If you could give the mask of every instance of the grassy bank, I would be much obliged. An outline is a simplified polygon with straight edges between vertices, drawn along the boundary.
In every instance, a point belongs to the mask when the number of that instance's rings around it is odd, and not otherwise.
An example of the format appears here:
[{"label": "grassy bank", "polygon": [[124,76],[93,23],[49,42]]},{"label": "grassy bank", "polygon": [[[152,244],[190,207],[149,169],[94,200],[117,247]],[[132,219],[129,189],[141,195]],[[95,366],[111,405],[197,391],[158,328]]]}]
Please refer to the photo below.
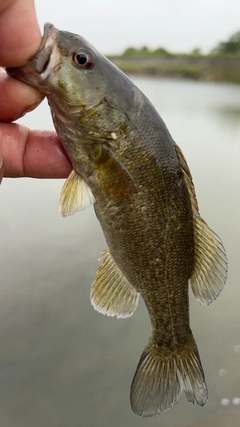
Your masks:
[{"label": "grassy bank", "polygon": [[240,57],[217,57],[205,56],[195,57],[173,56],[175,57],[155,58],[133,58],[113,57],[109,58],[123,71],[127,74],[132,74],[154,76],[176,78],[184,78],[196,80],[239,83],[240,85]]}]

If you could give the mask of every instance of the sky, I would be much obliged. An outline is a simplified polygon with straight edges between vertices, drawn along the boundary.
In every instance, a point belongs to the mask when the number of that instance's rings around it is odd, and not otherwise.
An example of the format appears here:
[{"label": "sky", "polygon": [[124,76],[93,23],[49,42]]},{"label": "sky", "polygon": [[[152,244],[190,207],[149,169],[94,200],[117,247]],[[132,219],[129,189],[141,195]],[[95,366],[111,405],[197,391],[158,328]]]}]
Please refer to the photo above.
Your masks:
[{"label": "sky", "polygon": [[205,54],[220,42],[226,40],[235,32],[240,30],[240,0],[126,0],[35,0],[38,18],[41,28],[45,22],[52,22],[57,28],[80,34],[104,54],[120,53],[130,46],[138,47],[147,46],[152,49],[162,46],[173,52],[189,52],[195,48],[201,48]]}]

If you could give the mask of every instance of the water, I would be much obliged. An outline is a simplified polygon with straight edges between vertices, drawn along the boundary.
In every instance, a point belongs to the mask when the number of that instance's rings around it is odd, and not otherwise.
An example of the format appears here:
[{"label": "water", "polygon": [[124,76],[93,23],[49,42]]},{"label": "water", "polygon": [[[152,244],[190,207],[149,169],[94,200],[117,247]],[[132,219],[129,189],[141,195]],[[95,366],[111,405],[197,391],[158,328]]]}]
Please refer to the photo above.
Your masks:
[{"label": "water", "polygon": [[[123,320],[104,317],[93,310],[89,298],[90,286],[98,266],[97,260],[101,251],[106,247],[99,225],[91,208],[75,216],[62,219],[58,213],[58,200],[63,181],[59,180],[4,179],[0,193],[1,272],[0,307],[0,425],[7,427],[77,427],[81,426],[116,427],[150,426],[173,427],[213,427],[238,426],[240,422],[240,337],[239,333],[240,277],[239,249],[240,233],[239,223],[240,213],[239,191],[240,185],[239,161],[240,155],[240,87],[232,85],[163,80],[143,78],[133,78],[136,83],[152,101],[161,114],[171,133],[184,152],[193,176],[202,215],[208,223],[221,237],[227,250],[229,261],[229,272],[227,286],[217,300],[209,307],[201,307],[190,294],[191,324],[200,352],[207,380],[210,398],[207,406],[203,408],[187,403],[185,398],[169,412],[157,418],[148,420],[132,415],[129,404],[129,388],[137,363],[148,338],[150,326],[146,310],[142,302],[133,317]],[[50,114],[47,105],[43,105],[20,121],[33,128],[52,128]]]}]

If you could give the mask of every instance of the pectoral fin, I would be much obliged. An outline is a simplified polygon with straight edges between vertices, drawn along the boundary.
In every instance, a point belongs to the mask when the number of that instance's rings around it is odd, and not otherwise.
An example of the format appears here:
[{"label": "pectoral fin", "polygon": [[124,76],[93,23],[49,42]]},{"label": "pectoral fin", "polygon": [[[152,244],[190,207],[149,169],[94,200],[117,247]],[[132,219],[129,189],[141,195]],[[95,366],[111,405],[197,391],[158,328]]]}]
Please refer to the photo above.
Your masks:
[{"label": "pectoral fin", "polygon": [[190,279],[193,292],[197,300],[203,305],[211,303],[219,294],[223,288],[226,281],[227,273],[227,259],[225,250],[221,240],[208,226],[200,216],[194,187],[189,169],[185,159],[179,147],[176,144],[176,150],[189,194],[192,207],[193,216],[194,238],[194,267]]},{"label": "pectoral fin", "polygon": [[139,296],[138,292],[134,289],[124,276],[114,261],[108,250],[105,250],[100,259],[103,261],[98,270],[91,289],[91,302],[93,306],[98,312],[111,316],[117,316],[117,318],[125,318],[131,316],[137,308]]},{"label": "pectoral fin", "polygon": [[60,199],[59,207],[60,213],[64,216],[72,215],[79,211],[83,210],[88,207],[95,202],[95,200],[90,188],[83,179],[79,176],[75,170],[73,170],[66,181],[61,192]]}]

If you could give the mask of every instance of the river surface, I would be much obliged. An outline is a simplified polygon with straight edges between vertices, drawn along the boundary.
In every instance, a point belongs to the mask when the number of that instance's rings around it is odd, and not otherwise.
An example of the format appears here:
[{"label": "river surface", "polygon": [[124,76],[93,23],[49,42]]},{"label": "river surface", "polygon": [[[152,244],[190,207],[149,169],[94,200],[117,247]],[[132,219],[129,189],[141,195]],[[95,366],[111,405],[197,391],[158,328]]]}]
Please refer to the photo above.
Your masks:
[{"label": "river surface", "polygon": [[[103,316],[94,311],[89,300],[90,286],[99,265],[97,259],[106,245],[92,207],[72,217],[62,218],[58,212],[58,199],[64,180],[4,179],[0,192],[0,234],[1,238],[0,281],[0,425],[6,427],[141,427],[145,426],[178,427],[235,427],[240,425],[240,188],[240,86],[184,81],[177,81],[132,77],[134,81],[155,105],[166,123],[173,137],[185,155],[192,173],[202,216],[213,230],[222,238],[228,254],[229,268],[227,285],[216,301],[208,307],[200,306],[190,292],[191,326],[199,348],[209,390],[209,401],[205,409],[187,402],[184,394],[180,403],[169,412],[154,419],[143,419],[131,414],[129,402],[129,389],[137,363],[149,337],[150,323],[142,300],[133,318],[122,320]],[[47,102],[20,121],[32,128],[53,128]]]}]

